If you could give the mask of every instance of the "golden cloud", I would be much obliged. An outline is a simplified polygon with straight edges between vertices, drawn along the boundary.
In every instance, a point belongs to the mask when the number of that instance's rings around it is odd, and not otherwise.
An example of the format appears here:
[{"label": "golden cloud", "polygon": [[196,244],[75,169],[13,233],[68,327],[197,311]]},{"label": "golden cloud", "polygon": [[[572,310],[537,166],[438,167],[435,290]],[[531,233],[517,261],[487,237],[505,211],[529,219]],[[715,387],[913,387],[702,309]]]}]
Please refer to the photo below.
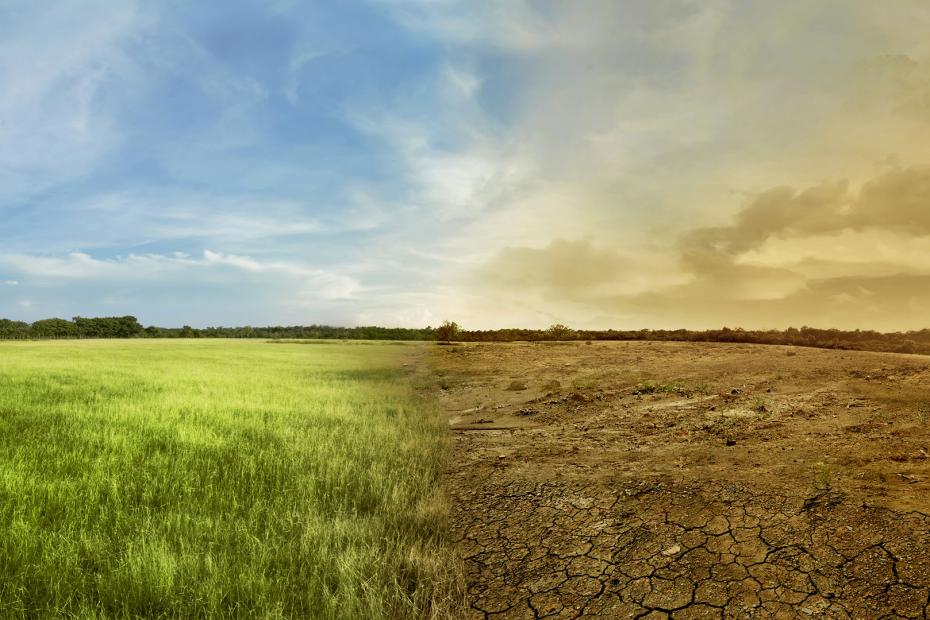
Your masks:
[{"label": "golden cloud", "polygon": [[540,303],[586,304],[590,315],[609,313],[641,319],[643,325],[699,327],[739,324],[748,327],[781,327],[800,324],[888,329],[922,327],[928,323],[922,310],[930,301],[930,166],[889,170],[865,182],[856,193],[846,181],[826,182],[800,191],[780,186],[752,196],[726,226],[693,228],[669,245],[667,254],[677,262],[677,273],[664,268],[651,269],[650,258],[624,254],[597,246],[593,241],[554,240],[542,248],[505,248],[480,270],[483,283],[497,291],[536,297]]}]

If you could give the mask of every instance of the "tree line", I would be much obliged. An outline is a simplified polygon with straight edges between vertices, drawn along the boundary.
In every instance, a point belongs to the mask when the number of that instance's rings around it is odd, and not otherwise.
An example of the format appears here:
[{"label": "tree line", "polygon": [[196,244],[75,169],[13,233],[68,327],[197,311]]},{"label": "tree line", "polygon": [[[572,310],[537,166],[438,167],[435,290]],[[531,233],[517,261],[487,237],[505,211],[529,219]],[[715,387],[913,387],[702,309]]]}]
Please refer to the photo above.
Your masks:
[{"label": "tree line", "polygon": [[750,330],[724,327],[720,329],[700,330],[655,330],[651,329],[631,330],[574,330],[558,323],[545,330],[508,329],[480,331],[459,330],[459,340],[474,342],[517,341],[568,341],[573,340],[596,341],[670,341],[744,343],[803,346],[820,348],[930,354],[930,329],[895,332],[880,332],[872,330],[855,330],[821,329],[806,326],[799,328],[790,327],[783,330]]},{"label": "tree line", "polygon": [[433,329],[392,328],[373,326],[349,327],[338,327],[322,325],[299,326],[231,327],[217,327],[195,328],[190,326],[176,327],[142,326],[135,316],[88,318],[78,316],[70,320],[58,318],[45,319],[30,323],[0,318],[0,339],[15,339],[19,340],[40,339],[129,338],[252,338],[275,339],[342,339],[365,340],[436,340]]},{"label": "tree line", "polygon": [[468,330],[460,328],[456,323],[447,321],[437,328],[394,328],[374,326],[344,327],[321,325],[300,326],[230,327],[174,327],[142,326],[135,316],[89,318],[75,317],[69,321],[61,318],[44,319],[31,323],[0,318],[0,339],[161,338],[227,338],[386,340],[461,342],[566,341],[669,341],[746,343],[803,346],[823,348],[930,354],[930,329],[901,332],[880,332],[872,330],[846,330],[805,327],[780,330],[747,330],[727,327],[709,330],[613,330],[575,330],[559,323],[543,330],[515,328],[491,330]]}]

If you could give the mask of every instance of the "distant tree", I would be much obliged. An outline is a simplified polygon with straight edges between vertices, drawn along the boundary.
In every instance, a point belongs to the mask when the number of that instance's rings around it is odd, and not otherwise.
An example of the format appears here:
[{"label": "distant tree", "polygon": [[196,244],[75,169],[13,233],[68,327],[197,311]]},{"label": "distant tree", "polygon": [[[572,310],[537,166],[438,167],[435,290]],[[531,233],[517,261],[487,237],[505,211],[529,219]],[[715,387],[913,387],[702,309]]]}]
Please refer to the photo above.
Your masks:
[{"label": "distant tree", "polygon": [[458,339],[461,334],[461,328],[456,322],[448,321],[444,321],[440,327],[435,330],[436,336],[438,341],[446,343],[450,343]]},{"label": "distant tree", "polygon": [[31,331],[34,337],[41,338],[72,338],[78,335],[74,324],[69,321],[59,318],[51,318],[33,322]]},{"label": "distant tree", "polygon": [[135,316],[128,315],[116,318],[116,323],[117,337],[126,338],[139,337],[143,332],[143,327]]},{"label": "distant tree", "polygon": [[100,317],[94,318],[76,317],[72,318],[74,335],[81,338],[131,338],[140,336],[144,331],[135,316],[123,316],[121,317]]},{"label": "distant tree", "polygon": [[547,339],[560,341],[563,340],[574,340],[578,336],[574,330],[563,324],[553,324],[546,331],[546,335]]},{"label": "distant tree", "polygon": [[25,339],[31,337],[31,327],[28,323],[21,321],[15,321],[7,319],[0,319],[0,339]]}]

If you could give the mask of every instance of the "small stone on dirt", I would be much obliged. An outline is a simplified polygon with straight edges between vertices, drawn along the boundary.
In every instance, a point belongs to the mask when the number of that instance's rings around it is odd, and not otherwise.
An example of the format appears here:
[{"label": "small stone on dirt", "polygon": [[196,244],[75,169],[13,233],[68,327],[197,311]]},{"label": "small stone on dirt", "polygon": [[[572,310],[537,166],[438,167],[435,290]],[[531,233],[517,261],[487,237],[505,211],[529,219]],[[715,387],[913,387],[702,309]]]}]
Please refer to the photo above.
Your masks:
[{"label": "small stone on dirt", "polygon": [[522,391],[527,389],[527,385],[524,381],[513,380],[506,389],[508,391]]},{"label": "small stone on dirt", "polygon": [[679,553],[681,549],[680,545],[675,545],[662,551],[663,556],[673,556]]},{"label": "small stone on dirt", "polygon": [[736,445],[736,440],[732,438],[727,438],[725,443],[727,447],[731,447]]}]

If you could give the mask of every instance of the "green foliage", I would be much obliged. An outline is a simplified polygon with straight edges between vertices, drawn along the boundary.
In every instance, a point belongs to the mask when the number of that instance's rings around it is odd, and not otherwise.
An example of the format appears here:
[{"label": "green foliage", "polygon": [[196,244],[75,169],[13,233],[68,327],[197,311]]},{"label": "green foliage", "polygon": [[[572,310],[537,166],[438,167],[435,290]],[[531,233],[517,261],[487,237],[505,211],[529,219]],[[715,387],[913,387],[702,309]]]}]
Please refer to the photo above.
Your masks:
[{"label": "green foliage", "polygon": [[440,327],[436,331],[436,337],[438,341],[445,343],[450,343],[459,339],[461,332],[461,328],[456,322],[448,321],[444,321]]},{"label": "green foliage", "polygon": [[139,336],[144,332],[142,327],[134,316],[91,318],[74,317],[73,321],[75,331],[80,337],[89,338],[130,338]]},{"label": "green foliage", "polygon": [[27,323],[20,321],[14,321],[7,319],[0,319],[0,339],[26,339],[30,337],[31,331],[31,326]]},{"label": "green foliage", "polygon": [[318,347],[268,345],[261,341],[118,341],[0,343],[0,618],[415,618],[443,612],[451,571],[443,541],[445,502],[439,488],[446,446],[443,418],[403,380],[402,363],[411,349],[379,345]]},{"label": "green foliage", "polygon": [[196,328],[186,325],[180,328],[165,328],[154,326],[142,327],[134,316],[93,318],[76,317],[71,321],[60,319],[43,319],[32,324],[0,318],[0,340],[104,338],[245,338],[277,339],[281,338],[300,339],[384,340],[407,341],[436,340],[436,331],[429,327],[423,329],[389,328],[374,326],[348,327],[336,327],[320,325],[301,326],[245,327],[218,327]]},{"label": "green foliage", "polygon": [[645,381],[639,385],[634,389],[633,393],[640,395],[661,393],[683,395],[690,395],[692,391],[681,384],[676,382],[672,383],[666,382],[657,382]]},{"label": "green foliage", "polygon": [[66,320],[58,318],[53,318],[36,321],[31,327],[33,336],[39,338],[72,338],[77,336],[76,326],[72,323]]}]

